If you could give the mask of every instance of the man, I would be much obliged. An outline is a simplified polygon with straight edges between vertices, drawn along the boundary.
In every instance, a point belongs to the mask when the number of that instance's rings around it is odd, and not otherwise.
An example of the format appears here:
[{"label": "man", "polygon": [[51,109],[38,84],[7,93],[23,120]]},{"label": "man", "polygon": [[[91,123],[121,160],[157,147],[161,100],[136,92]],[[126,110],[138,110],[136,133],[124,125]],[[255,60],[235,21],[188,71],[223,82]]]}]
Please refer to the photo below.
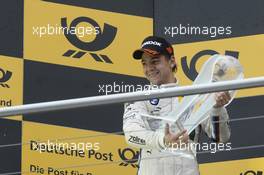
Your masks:
[{"label": "man", "polygon": [[[229,140],[230,134],[228,123],[226,122],[213,123],[212,121],[222,120],[225,121],[229,119],[226,109],[223,107],[230,99],[229,93],[224,92],[216,93],[216,104],[211,113],[211,117],[205,121],[188,136],[185,130],[181,131],[173,125],[170,125],[159,119],[147,118],[142,116],[142,114],[156,115],[162,117],[169,113],[175,106],[180,105],[177,97],[162,99],[156,99],[125,104],[125,109],[123,119],[123,128],[126,140],[130,145],[141,149],[139,166],[140,166],[138,174],[141,175],[195,175],[199,174],[197,160],[164,151],[167,148],[178,143],[182,142],[186,143],[191,142],[197,142],[201,131],[205,131],[209,138],[217,142],[225,142]],[[137,50],[133,53],[133,57],[141,61],[144,73],[146,77],[152,85],[157,85],[161,88],[165,88],[171,86],[177,86],[177,80],[174,74],[177,70],[177,67],[172,46],[165,39],[153,36],[150,36],[143,40],[141,48]],[[186,150],[186,152],[192,152],[192,150]]]}]

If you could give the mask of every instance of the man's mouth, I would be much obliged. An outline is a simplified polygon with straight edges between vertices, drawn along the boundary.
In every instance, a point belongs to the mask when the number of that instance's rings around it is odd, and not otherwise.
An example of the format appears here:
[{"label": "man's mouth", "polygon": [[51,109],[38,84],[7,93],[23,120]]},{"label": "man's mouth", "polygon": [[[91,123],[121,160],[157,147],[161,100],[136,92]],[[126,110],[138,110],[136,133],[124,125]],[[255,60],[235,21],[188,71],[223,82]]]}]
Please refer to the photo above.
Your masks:
[{"label": "man's mouth", "polygon": [[160,73],[157,71],[153,72],[152,72],[148,74],[149,79],[150,78],[154,78],[158,76],[157,75]]}]

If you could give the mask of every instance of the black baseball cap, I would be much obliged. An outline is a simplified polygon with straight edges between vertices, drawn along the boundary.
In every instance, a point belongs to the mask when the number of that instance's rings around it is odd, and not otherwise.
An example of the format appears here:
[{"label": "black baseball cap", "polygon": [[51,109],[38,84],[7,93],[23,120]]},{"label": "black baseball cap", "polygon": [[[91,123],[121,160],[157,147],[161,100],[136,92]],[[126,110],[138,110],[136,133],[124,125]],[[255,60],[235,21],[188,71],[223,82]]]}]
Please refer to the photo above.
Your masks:
[{"label": "black baseball cap", "polygon": [[133,58],[136,59],[141,59],[141,58],[144,52],[152,56],[163,55],[161,54],[169,56],[175,55],[174,54],[173,48],[170,43],[163,38],[155,36],[150,36],[146,38],[142,41],[141,48],[134,51],[133,54]]}]

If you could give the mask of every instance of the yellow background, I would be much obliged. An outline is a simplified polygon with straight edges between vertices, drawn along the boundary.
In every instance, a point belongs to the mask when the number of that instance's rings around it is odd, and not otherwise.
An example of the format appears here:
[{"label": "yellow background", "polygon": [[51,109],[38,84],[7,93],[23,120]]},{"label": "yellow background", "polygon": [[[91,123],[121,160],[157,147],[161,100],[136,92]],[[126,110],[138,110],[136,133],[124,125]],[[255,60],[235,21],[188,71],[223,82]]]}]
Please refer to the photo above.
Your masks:
[{"label": "yellow background", "polygon": [[[25,0],[25,12],[24,31],[24,47],[25,59],[44,62],[48,63],[64,65],[89,69],[122,74],[138,76],[143,76],[141,66],[138,66],[138,62],[132,58],[132,53],[135,49],[139,48],[143,39],[147,36],[152,34],[152,27],[153,19],[151,18],[140,17],[103,11],[85,8],[42,2],[38,0]],[[41,37],[41,38],[33,34],[33,27],[47,26],[47,24],[60,26],[60,21],[62,17],[67,17],[68,25],[70,24],[72,20],[81,16],[85,16],[94,19],[100,26],[102,30],[104,22],[117,27],[117,33],[115,39],[107,48],[93,53],[107,55],[112,60],[113,64],[109,64],[102,62],[97,62],[88,54],[79,59],[66,57],[61,56],[69,49],[80,50],[70,44],[64,35],[49,35]]]},{"label": "yellow background", "polygon": [[[119,157],[118,150],[119,148],[123,149],[128,147],[123,136],[116,135],[99,132],[77,129],[59,126],[29,122],[23,121],[23,138],[22,142],[24,143],[22,147],[22,172],[29,172],[30,168],[30,164],[37,165],[46,169],[49,167],[56,167],[60,168],[65,167],[73,167],[71,168],[65,168],[68,170],[77,170],[81,172],[90,172],[95,175],[122,174],[136,174],[138,168],[134,168],[130,165],[126,166],[118,166],[123,160]],[[113,161],[108,161],[98,160],[94,158],[89,159],[86,152],[86,156],[83,158],[57,154],[34,151],[30,150],[30,144],[25,144],[30,142],[31,140],[48,143],[47,141],[58,143],[69,143],[67,144],[76,143],[94,143],[98,142],[100,149],[95,152],[107,153],[111,152],[113,155]]]},{"label": "yellow background", "polygon": [[[263,43],[264,39],[264,35],[257,35],[253,36],[249,36],[233,38],[217,40],[210,41],[206,41],[194,43],[182,44],[174,45],[175,55],[179,65],[180,65],[180,60],[183,56],[187,56],[188,65],[190,65],[191,58],[197,53],[203,50],[209,50],[207,49],[214,50],[221,54],[225,54],[226,50],[239,52],[239,60],[242,65],[244,69],[245,78],[264,76],[263,65],[264,51],[264,47]],[[242,90],[238,91],[237,97],[243,97],[260,95],[264,95],[264,87],[258,88]],[[180,81],[180,84],[183,85],[192,84],[192,81],[187,78],[182,70],[181,65],[179,68],[177,75]],[[199,70],[203,63],[211,56],[205,56],[198,60],[196,69]]]},{"label": "yellow background", "polygon": [[258,171],[264,171],[264,158],[254,158],[250,159],[247,159],[231,161],[228,161],[213,163],[200,164],[199,168],[202,175],[212,175],[210,174],[217,175],[224,175],[222,174],[231,175],[240,175],[241,172],[242,174],[242,175],[249,170]]},{"label": "yellow background", "polygon": [[[23,59],[15,58],[14,57],[0,56],[0,68],[4,70],[6,72],[7,70],[13,73],[12,74],[11,78],[4,84],[8,84],[10,87],[11,88],[5,88],[1,86],[0,87],[0,100],[4,100],[7,101],[11,100],[12,104],[12,106],[20,105],[23,104]],[[5,117],[11,119],[21,120],[21,116],[15,116],[11,117]]]}]

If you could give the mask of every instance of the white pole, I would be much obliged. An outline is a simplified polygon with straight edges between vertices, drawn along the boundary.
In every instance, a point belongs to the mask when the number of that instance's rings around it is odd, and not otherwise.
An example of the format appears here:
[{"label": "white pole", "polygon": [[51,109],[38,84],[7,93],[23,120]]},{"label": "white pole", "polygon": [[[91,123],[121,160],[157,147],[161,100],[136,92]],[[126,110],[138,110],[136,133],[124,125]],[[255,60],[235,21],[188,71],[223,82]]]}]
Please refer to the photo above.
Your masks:
[{"label": "white pole", "polygon": [[264,77],[257,77],[241,80],[237,80],[218,82],[208,84],[192,85],[190,86],[172,87],[164,89],[159,89],[144,91],[140,91],[127,93],[115,94],[111,95],[97,96],[64,100],[37,103],[33,104],[29,104],[17,106],[5,107],[0,109],[0,117],[19,115],[34,113],[63,110],[76,108],[93,106],[110,104],[119,103],[130,102],[143,100],[147,100],[155,98],[164,98],[189,95],[206,93],[223,91],[230,90],[250,88],[264,86]]}]

